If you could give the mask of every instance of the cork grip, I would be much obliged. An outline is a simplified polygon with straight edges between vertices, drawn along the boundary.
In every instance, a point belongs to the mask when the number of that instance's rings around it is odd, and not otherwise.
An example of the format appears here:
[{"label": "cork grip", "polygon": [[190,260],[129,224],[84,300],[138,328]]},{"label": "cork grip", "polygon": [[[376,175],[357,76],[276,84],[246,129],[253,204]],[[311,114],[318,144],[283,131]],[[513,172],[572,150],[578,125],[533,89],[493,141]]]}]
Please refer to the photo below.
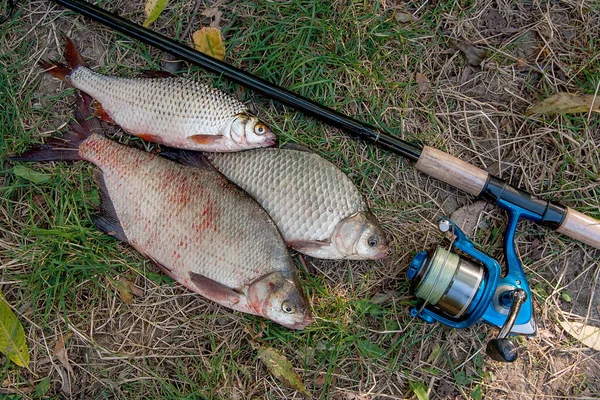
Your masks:
[{"label": "cork grip", "polygon": [[420,171],[442,181],[473,195],[479,195],[484,187],[489,174],[485,171],[444,152],[425,145],[415,167]]},{"label": "cork grip", "polygon": [[567,207],[567,213],[563,222],[557,230],[558,232],[596,248],[600,249],[600,221]]}]

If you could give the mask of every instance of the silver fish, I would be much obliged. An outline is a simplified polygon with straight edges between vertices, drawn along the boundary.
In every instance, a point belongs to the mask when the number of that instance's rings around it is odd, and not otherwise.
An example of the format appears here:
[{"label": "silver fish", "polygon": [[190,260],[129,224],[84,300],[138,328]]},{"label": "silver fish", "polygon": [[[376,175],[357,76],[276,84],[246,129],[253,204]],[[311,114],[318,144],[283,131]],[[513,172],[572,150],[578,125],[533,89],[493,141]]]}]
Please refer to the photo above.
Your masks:
[{"label": "silver fish", "polygon": [[[93,163],[101,169],[96,178],[101,191],[102,213],[94,218],[94,222],[99,229],[131,245],[141,253],[151,259],[169,275],[187,288],[231,309],[263,316],[289,328],[302,329],[311,322],[311,312],[295,276],[295,271],[285,245],[275,225],[263,209],[251,198],[211,167],[203,169],[184,166],[159,156],[122,145],[92,131],[97,129],[98,119],[86,120],[83,112],[78,112],[78,123],[72,125],[72,131],[62,139],[55,138],[42,147],[28,151],[12,160],[35,161],[58,159],[82,159]],[[80,110],[87,110],[85,102],[81,101]]]},{"label": "silver fish", "polygon": [[388,249],[387,241],[378,221],[370,211],[361,193],[346,175],[334,165],[311,151],[288,148],[272,149],[258,149],[240,153],[214,153],[205,155],[214,166],[228,178],[242,188],[258,201],[274,220],[288,245],[298,251],[314,257],[328,259],[375,259],[387,257]]},{"label": "silver fish", "polygon": [[65,50],[65,57],[69,66],[41,60],[40,65],[54,76],[83,91],[95,99],[96,115],[107,121],[120,125],[125,131],[149,141],[156,142],[183,149],[226,152],[269,146],[275,144],[275,136],[266,125],[255,117],[250,115],[246,106],[231,96],[206,84],[177,77],[149,78],[124,78],[100,74],[86,67],[84,62],[72,41],[68,38]]}]

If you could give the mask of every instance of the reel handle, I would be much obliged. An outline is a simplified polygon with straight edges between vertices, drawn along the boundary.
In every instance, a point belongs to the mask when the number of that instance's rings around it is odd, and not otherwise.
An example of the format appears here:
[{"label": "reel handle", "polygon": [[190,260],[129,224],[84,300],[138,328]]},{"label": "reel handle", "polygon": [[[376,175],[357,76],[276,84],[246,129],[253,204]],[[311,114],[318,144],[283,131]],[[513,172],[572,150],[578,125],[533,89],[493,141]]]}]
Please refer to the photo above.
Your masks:
[{"label": "reel handle", "polygon": [[522,289],[515,289],[509,293],[512,300],[512,304],[506,321],[497,337],[489,341],[486,347],[486,354],[493,359],[500,362],[514,362],[518,356],[518,350],[514,342],[506,338],[513,327],[522,305],[524,304],[527,299],[527,293]]}]

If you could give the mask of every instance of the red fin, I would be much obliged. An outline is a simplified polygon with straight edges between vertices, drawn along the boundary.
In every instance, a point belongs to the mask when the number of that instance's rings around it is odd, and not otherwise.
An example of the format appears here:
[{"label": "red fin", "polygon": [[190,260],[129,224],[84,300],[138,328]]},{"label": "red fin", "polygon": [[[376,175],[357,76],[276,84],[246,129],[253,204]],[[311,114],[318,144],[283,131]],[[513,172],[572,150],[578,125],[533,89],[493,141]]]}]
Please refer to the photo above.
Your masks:
[{"label": "red fin", "polygon": [[221,304],[226,303],[234,305],[240,302],[241,294],[230,288],[213,280],[193,272],[189,272],[192,283],[196,286],[201,294],[206,297]]},{"label": "red fin", "polygon": [[323,241],[290,241],[286,242],[288,246],[299,251],[315,250],[324,247],[331,245],[329,240],[325,240]]},{"label": "red fin", "polygon": [[57,62],[53,62],[45,60],[40,60],[38,63],[44,70],[60,80],[69,82],[66,80],[66,76],[72,72],[72,69],[68,67],[63,64]]},{"label": "red fin", "polygon": [[65,36],[66,42],[64,52],[64,56],[70,68],[73,69],[77,68],[79,66],[87,66],[85,62],[81,56],[74,43],[69,37]]},{"label": "red fin", "polygon": [[81,160],[78,148],[92,133],[102,133],[100,123],[96,118],[89,119],[91,112],[90,104],[92,99],[86,94],[82,92],[77,92],[77,107],[75,111],[75,120],[69,124],[70,130],[61,137],[53,137],[48,139],[44,145],[35,146],[19,155],[8,157],[14,161],[40,161],[63,160]]},{"label": "red fin", "polygon": [[160,136],[149,134],[137,134],[134,136],[136,136],[146,141],[158,143],[162,143]]},{"label": "red fin", "polygon": [[100,118],[101,120],[114,125],[115,123],[113,119],[110,116],[103,108],[101,104],[96,100],[95,99],[92,103],[92,107],[94,110],[93,115],[96,117]]},{"label": "red fin", "polygon": [[199,134],[190,136],[188,138],[199,144],[204,145],[211,145],[218,144],[222,139],[222,135],[208,135]]}]

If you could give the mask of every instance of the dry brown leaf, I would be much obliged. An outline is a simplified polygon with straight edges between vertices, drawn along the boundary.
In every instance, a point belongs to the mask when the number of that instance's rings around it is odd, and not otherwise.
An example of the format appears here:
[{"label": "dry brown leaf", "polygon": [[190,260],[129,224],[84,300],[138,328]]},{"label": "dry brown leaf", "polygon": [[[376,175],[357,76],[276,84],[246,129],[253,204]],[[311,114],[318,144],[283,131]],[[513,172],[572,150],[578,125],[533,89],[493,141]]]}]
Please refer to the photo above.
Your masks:
[{"label": "dry brown leaf", "polygon": [[310,398],[312,398],[312,394],[307,390],[298,374],[294,371],[291,363],[285,356],[279,353],[276,349],[270,347],[261,350],[258,355],[258,357],[267,367],[274,376],[289,387],[298,391]]},{"label": "dry brown leaf", "polygon": [[600,351],[600,328],[592,326],[577,322],[571,322],[564,320],[559,321],[559,322],[565,331],[573,337],[582,343],[586,346],[591,348],[597,351]]},{"label": "dry brown leaf", "polygon": [[428,78],[426,76],[419,72],[417,72],[415,78],[416,82],[419,84],[426,84],[430,82]]},{"label": "dry brown leaf", "polygon": [[587,113],[591,111],[600,112],[600,96],[596,97],[593,95],[580,95],[562,92],[559,92],[554,95],[549,97],[535,105],[527,111],[526,115],[541,114],[562,114]]},{"label": "dry brown leaf", "polygon": [[452,40],[451,43],[454,47],[459,49],[465,56],[469,64],[475,66],[479,66],[482,62],[488,55],[487,50],[476,47],[468,42],[461,42],[459,43]]},{"label": "dry brown leaf", "polygon": [[209,27],[205,27],[195,32],[192,35],[196,50],[220,60],[224,60],[225,54],[225,48],[220,29]]},{"label": "dry brown leaf", "polygon": [[220,20],[222,16],[222,13],[218,8],[215,7],[204,10],[201,14],[201,15],[211,20],[209,26],[213,28],[219,28],[220,26]]},{"label": "dry brown leaf", "polygon": [[53,353],[56,358],[60,361],[63,366],[70,374],[74,374],[73,370],[68,359],[67,350],[65,346],[65,341],[71,337],[72,333],[68,333],[67,335],[61,335],[55,345]]},{"label": "dry brown leaf", "polygon": [[125,278],[121,277],[115,282],[115,285],[119,295],[119,297],[124,303],[128,304],[132,304],[134,296],[139,297],[144,296],[144,291],[141,289],[136,287],[133,282]]},{"label": "dry brown leaf", "polygon": [[412,14],[404,12],[394,12],[394,17],[398,22],[403,23],[408,23],[416,21],[416,19]]},{"label": "dry brown leaf", "polygon": [[487,205],[487,201],[476,201],[476,202],[459,208],[451,214],[450,219],[469,237],[473,237],[474,234],[479,222],[479,217]]}]

